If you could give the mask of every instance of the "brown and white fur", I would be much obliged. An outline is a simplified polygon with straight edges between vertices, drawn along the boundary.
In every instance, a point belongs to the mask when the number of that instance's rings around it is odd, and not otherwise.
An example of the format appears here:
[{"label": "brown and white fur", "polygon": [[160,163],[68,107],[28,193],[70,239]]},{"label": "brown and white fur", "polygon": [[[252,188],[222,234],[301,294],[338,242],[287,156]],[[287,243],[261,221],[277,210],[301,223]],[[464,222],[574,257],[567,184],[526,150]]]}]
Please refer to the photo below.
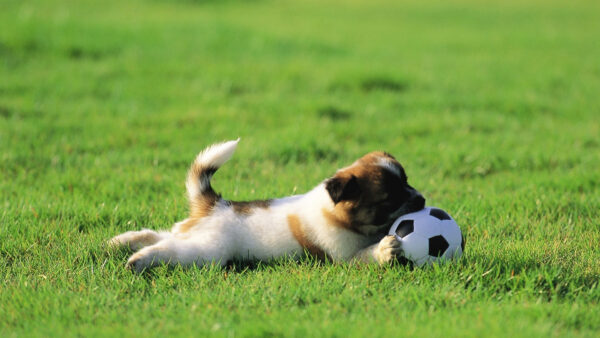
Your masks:
[{"label": "brown and white fur", "polygon": [[108,242],[112,246],[124,246],[136,251],[127,262],[127,266],[138,272],[162,264],[189,266],[215,263],[222,265],[233,259],[267,260],[284,256],[298,257],[306,251],[320,258],[325,258],[335,261],[355,261],[385,264],[402,255],[401,244],[392,236],[385,236],[392,221],[401,215],[423,208],[425,201],[421,194],[409,185],[403,168],[391,155],[381,152],[372,152],[362,157],[350,166],[339,170],[334,176],[326,180],[305,194],[265,201],[237,202],[225,200],[211,188],[210,180],[218,168],[231,157],[240,139],[208,147],[199,154],[189,170],[186,185],[191,210],[188,218],[175,224],[170,231],[155,231],[151,230],[129,231],[113,238]]}]

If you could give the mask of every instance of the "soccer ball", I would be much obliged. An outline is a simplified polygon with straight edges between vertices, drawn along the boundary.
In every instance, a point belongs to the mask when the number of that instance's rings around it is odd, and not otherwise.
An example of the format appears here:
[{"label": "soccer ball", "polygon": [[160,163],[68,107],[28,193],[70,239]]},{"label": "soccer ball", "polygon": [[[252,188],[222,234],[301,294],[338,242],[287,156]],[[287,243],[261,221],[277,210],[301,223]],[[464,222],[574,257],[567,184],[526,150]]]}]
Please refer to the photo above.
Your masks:
[{"label": "soccer ball", "polygon": [[419,211],[404,215],[398,218],[393,224],[390,229],[389,235],[395,235],[402,244],[402,248],[406,258],[418,266],[444,260],[457,259],[463,254],[465,241],[460,229],[456,222],[444,211],[438,208],[431,207],[427,207]]}]

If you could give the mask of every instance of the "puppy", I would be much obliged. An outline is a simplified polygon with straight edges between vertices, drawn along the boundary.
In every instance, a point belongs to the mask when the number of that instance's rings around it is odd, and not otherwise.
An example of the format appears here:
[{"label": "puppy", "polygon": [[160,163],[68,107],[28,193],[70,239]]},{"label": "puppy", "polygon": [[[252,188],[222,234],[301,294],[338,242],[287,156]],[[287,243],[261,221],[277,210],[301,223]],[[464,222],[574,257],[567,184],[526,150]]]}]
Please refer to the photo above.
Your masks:
[{"label": "puppy", "polygon": [[174,225],[171,231],[159,231],[146,230],[126,232],[111,239],[108,244],[115,247],[124,246],[136,251],[128,260],[127,267],[137,272],[162,264],[189,266],[194,265],[216,264],[223,265],[232,259],[253,260],[267,260],[283,256],[298,257],[307,252],[320,258],[335,261],[355,261],[384,264],[402,255],[401,245],[394,236],[385,236],[392,222],[401,215],[422,209],[425,203],[423,196],[408,184],[404,168],[390,155],[383,152],[372,152],[362,157],[348,167],[338,170],[334,176],[324,181],[305,194],[270,200],[243,202],[227,201],[211,188],[211,178],[220,166],[231,157],[240,139],[213,145],[200,153],[192,164],[187,176],[186,186],[190,205],[190,213],[188,218]]}]

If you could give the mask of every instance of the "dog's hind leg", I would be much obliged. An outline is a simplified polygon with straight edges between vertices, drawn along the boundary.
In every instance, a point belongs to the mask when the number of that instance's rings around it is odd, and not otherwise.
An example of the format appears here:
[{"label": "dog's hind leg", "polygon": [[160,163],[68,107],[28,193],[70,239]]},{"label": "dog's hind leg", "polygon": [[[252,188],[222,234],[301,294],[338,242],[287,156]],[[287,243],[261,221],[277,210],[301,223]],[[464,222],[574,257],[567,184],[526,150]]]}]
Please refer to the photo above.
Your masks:
[{"label": "dog's hind leg", "polygon": [[173,237],[149,246],[145,247],[131,256],[127,263],[126,267],[132,269],[138,273],[147,268],[151,268],[163,264],[189,266],[194,265],[201,266],[207,264],[217,264],[223,266],[231,259],[231,254],[225,246],[216,245],[207,245],[198,239]]},{"label": "dog's hind leg", "polygon": [[153,245],[164,239],[170,238],[173,235],[169,232],[162,231],[158,232],[148,229],[144,229],[140,231],[129,231],[114,237],[108,241],[108,245],[115,248],[122,247],[126,247],[134,251],[136,251],[147,246]]}]

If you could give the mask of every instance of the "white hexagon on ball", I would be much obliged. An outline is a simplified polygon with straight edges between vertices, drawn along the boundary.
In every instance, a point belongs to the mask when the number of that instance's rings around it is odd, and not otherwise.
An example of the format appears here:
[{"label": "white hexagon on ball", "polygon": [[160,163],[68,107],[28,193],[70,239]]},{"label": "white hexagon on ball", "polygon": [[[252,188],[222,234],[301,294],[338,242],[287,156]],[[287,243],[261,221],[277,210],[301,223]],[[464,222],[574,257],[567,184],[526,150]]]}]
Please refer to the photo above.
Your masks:
[{"label": "white hexagon on ball", "polygon": [[415,233],[413,233],[404,237],[401,242],[402,244],[402,248],[405,254],[405,257],[412,261],[416,261],[420,260],[424,258],[428,258],[428,239],[425,238]]},{"label": "white hexagon on ball", "polygon": [[417,233],[423,237],[428,239],[441,234],[441,232],[439,224],[439,220],[429,217],[421,217],[415,221],[415,225],[414,232]]}]

